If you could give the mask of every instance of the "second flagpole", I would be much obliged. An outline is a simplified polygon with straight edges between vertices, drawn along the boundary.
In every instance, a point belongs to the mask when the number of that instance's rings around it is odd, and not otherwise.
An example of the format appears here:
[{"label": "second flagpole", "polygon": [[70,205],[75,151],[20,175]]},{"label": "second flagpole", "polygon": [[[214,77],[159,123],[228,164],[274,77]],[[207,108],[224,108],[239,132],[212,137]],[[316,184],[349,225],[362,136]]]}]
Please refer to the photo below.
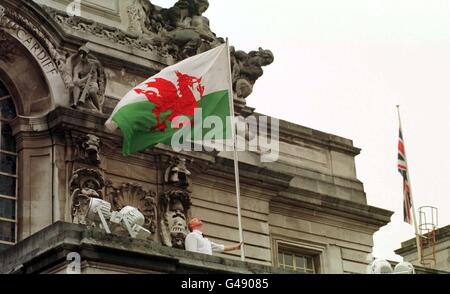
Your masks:
[{"label": "second flagpole", "polygon": [[232,76],[231,61],[229,41],[228,38],[226,40],[227,54],[229,74],[229,83],[230,111],[232,119],[232,135],[234,159],[234,170],[235,176],[236,194],[236,198],[238,219],[239,235],[241,246],[241,260],[245,261],[244,239],[242,221],[240,199],[240,190],[239,167],[239,163],[238,154],[236,146],[236,126],[234,112],[234,98],[232,82]]},{"label": "second flagpole", "polygon": [[[409,173],[409,167],[407,167],[406,170],[407,177],[409,182],[409,190],[411,206],[412,214],[416,238],[416,243],[418,255],[418,260],[420,264],[422,261],[422,250],[420,242],[420,235],[418,226],[417,222],[416,213],[414,205],[412,190],[411,185],[412,187],[411,180]],[[404,152],[405,160],[407,163],[406,147],[404,135],[403,131],[402,126],[400,111],[400,105],[397,105],[397,109],[399,122],[400,129],[403,134],[403,138]]]}]

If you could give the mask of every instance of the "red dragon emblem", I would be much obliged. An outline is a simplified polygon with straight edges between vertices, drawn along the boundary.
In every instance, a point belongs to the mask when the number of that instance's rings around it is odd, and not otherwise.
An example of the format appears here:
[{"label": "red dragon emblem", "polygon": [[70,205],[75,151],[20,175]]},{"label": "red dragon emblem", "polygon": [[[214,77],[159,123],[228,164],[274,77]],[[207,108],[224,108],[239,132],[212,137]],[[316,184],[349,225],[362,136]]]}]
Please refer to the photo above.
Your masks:
[{"label": "red dragon emblem", "polygon": [[[202,78],[195,77],[176,71],[176,75],[178,79],[177,86],[168,80],[161,78],[156,78],[146,83],[146,89],[139,88],[133,89],[136,93],[145,95],[149,101],[153,103],[156,107],[151,111],[156,115],[157,125],[151,128],[152,131],[157,130],[164,132],[167,127],[167,122],[172,122],[173,119],[179,116],[194,116],[194,112],[198,105],[198,101],[203,98],[205,87],[201,84]],[[161,114],[170,111],[172,112],[165,119],[161,121]]]}]

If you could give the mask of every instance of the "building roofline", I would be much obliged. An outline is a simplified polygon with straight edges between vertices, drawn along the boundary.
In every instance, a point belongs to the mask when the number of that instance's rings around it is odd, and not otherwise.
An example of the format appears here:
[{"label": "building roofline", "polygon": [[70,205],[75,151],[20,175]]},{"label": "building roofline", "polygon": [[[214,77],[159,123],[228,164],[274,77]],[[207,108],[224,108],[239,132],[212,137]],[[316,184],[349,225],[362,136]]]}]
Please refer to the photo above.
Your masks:
[{"label": "building roofline", "polygon": [[[294,123],[271,116],[268,117],[275,118],[279,120],[280,126],[280,140],[290,143],[296,144],[295,141],[302,140],[333,149],[337,151],[350,154],[354,156],[359,155],[361,151],[361,149],[354,146],[352,140],[336,135],[311,128]],[[255,112],[254,114],[256,117],[265,116],[265,114]]]},{"label": "building roofline", "polygon": [[[416,242],[416,238],[412,238],[408,240],[401,243],[401,248],[398,249],[394,251],[397,254],[403,256],[417,250]],[[448,225],[448,226],[437,229],[436,234],[436,244],[442,242],[442,241],[450,239],[450,225]]]}]

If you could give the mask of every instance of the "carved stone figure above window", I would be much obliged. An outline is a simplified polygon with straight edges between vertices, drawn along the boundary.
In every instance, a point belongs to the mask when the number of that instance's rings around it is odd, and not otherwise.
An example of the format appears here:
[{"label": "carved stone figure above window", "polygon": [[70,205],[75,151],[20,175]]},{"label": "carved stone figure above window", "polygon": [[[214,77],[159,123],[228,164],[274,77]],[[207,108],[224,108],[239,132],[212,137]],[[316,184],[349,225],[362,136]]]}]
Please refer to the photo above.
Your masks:
[{"label": "carved stone figure above window", "polygon": [[105,99],[106,77],[104,68],[98,60],[91,54],[89,49],[85,46],[81,46],[78,51],[67,58],[65,68],[66,73],[70,77],[69,90],[70,90],[72,107],[86,109],[102,113],[103,104]]}]

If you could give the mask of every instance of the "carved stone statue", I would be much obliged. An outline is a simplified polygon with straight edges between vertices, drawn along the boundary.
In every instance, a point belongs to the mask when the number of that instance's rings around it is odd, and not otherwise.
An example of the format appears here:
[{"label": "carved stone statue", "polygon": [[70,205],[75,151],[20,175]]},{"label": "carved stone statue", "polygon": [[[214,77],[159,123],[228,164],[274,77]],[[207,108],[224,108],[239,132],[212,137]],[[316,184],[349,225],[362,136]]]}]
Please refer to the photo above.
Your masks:
[{"label": "carved stone statue", "polygon": [[237,51],[232,47],[230,51],[231,53],[232,70],[233,78],[233,88],[238,98],[247,98],[252,93],[255,82],[263,75],[263,71],[262,67],[269,65],[274,62],[274,54],[269,50],[265,50],[261,48],[257,51],[252,51],[248,54],[243,51]]},{"label": "carved stone statue", "polygon": [[144,11],[142,7],[138,5],[139,0],[135,0],[133,4],[127,7],[127,12],[129,20],[129,22],[128,31],[134,33],[143,33],[143,24],[145,24],[145,19],[144,21],[145,16]]},{"label": "carved stone statue", "polygon": [[91,134],[87,134],[78,138],[77,158],[80,159],[86,163],[89,164],[98,166],[101,162],[100,155],[99,155],[102,144],[101,139],[96,136]]},{"label": "carved stone statue", "polygon": [[106,78],[103,66],[94,57],[90,56],[90,52],[88,48],[82,45],[79,50],[79,51],[68,58],[66,64],[66,70],[69,74],[71,81],[69,88],[72,98],[72,107],[77,108],[78,107],[95,111],[102,112],[106,82]]},{"label": "carved stone statue", "polygon": [[91,198],[96,198],[103,199],[103,193],[102,191],[105,185],[105,183],[102,175],[99,171],[92,169],[79,169],[74,172],[72,177],[70,181],[70,188],[71,198],[70,196],[72,222],[80,224],[87,224],[85,217],[89,207],[89,203]]},{"label": "carved stone statue", "polygon": [[216,36],[210,29],[210,24],[208,19],[201,15],[208,9],[209,5],[208,0],[179,0],[172,9],[169,9],[169,13],[172,23],[175,27],[170,34],[175,42],[182,45],[194,40],[199,43],[202,41],[216,43]]},{"label": "carved stone statue", "polygon": [[187,226],[188,213],[191,206],[190,187],[190,179],[191,173],[186,167],[187,160],[181,156],[174,156],[171,160],[169,165],[166,170],[164,176],[164,182],[166,185],[166,191],[160,195],[159,205],[161,218],[160,227],[160,232],[163,243],[167,246],[177,248],[184,249],[184,241],[186,236],[189,232]]},{"label": "carved stone statue", "polygon": [[190,184],[189,177],[191,173],[186,166],[186,159],[180,156],[177,156],[172,159],[171,165],[166,169],[164,181],[165,179],[165,183],[175,186],[175,187],[188,188]]},{"label": "carved stone statue", "polygon": [[169,247],[184,249],[185,238],[189,232],[187,226],[188,212],[191,206],[191,200],[190,195],[187,191],[180,189],[175,189],[164,193],[160,197],[161,226],[161,230],[160,231],[163,244]]},{"label": "carved stone statue", "polygon": [[160,48],[158,49],[168,53],[177,59],[183,59],[208,50],[224,42],[222,38],[217,38],[210,28],[209,21],[203,14],[209,6],[208,0],[180,0],[175,3],[173,7],[165,9],[155,6],[148,1],[144,1],[141,5],[146,15],[145,25],[147,32],[151,34],[153,44]]},{"label": "carved stone statue", "polygon": [[[132,33],[143,34],[143,33],[148,34],[152,34],[147,27],[147,23],[149,22],[148,16],[151,16],[155,8],[148,0],[135,0],[132,5],[127,7],[127,12],[129,19],[129,24],[128,31]],[[156,25],[155,21],[152,25]],[[158,27],[158,32],[160,29]]]}]

